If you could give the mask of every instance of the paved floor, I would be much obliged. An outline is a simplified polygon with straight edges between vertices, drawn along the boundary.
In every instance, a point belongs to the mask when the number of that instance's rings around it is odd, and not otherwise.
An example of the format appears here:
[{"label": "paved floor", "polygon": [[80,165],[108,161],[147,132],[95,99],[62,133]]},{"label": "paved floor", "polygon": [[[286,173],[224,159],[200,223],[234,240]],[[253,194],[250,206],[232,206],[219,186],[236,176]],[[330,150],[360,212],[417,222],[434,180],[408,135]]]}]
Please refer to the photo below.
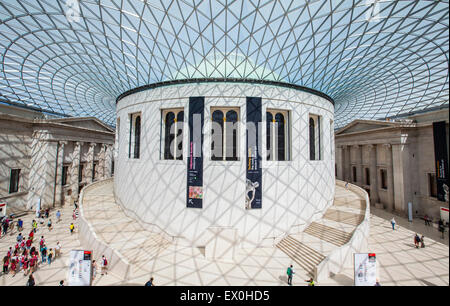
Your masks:
[{"label": "paved floor", "polygon": [[[141,285],[153,275],[156,285],[286,285],[285,268],[293,262],[286,254],[276,248],[262,248],[254,250],[240,250],[235,262],[208,261],[204,258],[202,249],[185,247],[167,242],[159,235],[150,233],[134,220],[123,215],[119,207],[113,207],[112,189],[93,191],[92,206],[86,208],[85,214],[91,221],[97,234],[123,252],[126,257],[132,261],[135,267],[128,280],[122,280],[112,273],[102,276],[98,273],[93,285]],[[445,240],[440,239],[436,228],[425,227],[422,221],[408,222],[405,218],[395,217],[400,227],[393,232],[389,222],[392,217],[389,213],[373,208],[371,218],[371,232],[368,251],[376,253],[377,257],[379,278],[382,285],[416,285],[420,286],[439,285],[449,286],[449,258],[448,233]],[[62,256],[50,265],[42,264],[34,274],[37,285],[57,285],[61,279],[67,280],[69,250],[81,248],[76,233],[71,236],[68,228],[72,218],[72,209],[67,207],[62,209],[63,217],[59,224],[55,224],[52,233],[42,226],[38,230],[37,237],[44,235],[49,247],[54,247],[58,239],[62,245]],[[318,285],[353,285],[353,268],[349,267],[341,273]],[[10,274],[0,276],[0,285],[25,285],[27,279],[21,272],[14,277]],[[9,247],[14,244],[17,233],[0,238],[0,254],[2,258]],[[420,234],[424,233],[426,238],[426,249],[414,249],[413,236],[416,231]],[[307,275],[298,269],[299,273],[294,276],[294,285],[306,285]],[[30,231],[33,213],[23,217],[26,233]],[[51,211],[50,218],[55,221],[55,211]]]}]

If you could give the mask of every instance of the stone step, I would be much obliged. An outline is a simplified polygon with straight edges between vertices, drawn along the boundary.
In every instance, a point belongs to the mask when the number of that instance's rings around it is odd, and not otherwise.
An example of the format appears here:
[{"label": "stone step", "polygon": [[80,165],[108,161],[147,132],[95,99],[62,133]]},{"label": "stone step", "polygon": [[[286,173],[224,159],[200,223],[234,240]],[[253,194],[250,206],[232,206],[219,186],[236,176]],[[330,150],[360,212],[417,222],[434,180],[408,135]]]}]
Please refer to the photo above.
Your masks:
[{"label": "stone step", "polygon": [[309,274],[313,276],[315,267],[326,257],[315,250],[310,248],[296,239],[290,236],[287,236],[277,244],[277,247],[289,256],[296,263]]},{"label": "stone step", "polygon": [[350,240],[354,232],[349,233],[338,229],[321,224],[320,223],[312,222],[304,232],[310,235],[338,246],[342,246]]}]

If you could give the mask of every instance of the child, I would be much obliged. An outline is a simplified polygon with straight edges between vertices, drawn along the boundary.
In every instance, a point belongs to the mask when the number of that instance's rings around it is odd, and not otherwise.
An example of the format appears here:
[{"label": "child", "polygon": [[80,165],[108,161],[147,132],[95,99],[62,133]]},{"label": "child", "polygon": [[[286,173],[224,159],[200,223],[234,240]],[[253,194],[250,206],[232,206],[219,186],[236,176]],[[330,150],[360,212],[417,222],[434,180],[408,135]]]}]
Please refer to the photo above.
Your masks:
[{"label": "child", "polygon": [[73,233],[74,227],[73,223],[71,223],[70,228],[71,235]]}]

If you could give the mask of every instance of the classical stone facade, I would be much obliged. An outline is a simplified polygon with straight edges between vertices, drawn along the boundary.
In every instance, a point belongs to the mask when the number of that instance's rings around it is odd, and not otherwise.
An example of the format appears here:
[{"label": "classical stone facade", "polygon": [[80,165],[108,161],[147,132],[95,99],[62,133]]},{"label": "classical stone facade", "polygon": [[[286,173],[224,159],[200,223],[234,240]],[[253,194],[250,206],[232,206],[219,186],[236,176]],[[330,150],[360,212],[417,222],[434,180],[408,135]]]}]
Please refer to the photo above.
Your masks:
[{"label": "classical stone facade", "polygon": [[446,121],[447,165],[448,161],[449,132],[448,127],[449,122],[448,107],[446,109],[414,114],[385,121],[365,120],[356,120],[336,132],[335,138],[336,148],[336,177],[362,187],[369,193],[371,204],[402,215],[407,215],[409,202],[413,203],[413,215],[418,216],[431,215],[435,220],[439,218],[439,207],[449,207],[448,202],[438,201],[436,195],[436,176],[433,131],[433,122]]},{"label": "classical stone facade", "polygon": [[40,113],[0,104],[0,201],[8,203],[8,207],[20,210],[33,209],[40,198],[42,208],[60,206],[66,204],[72,204],[77,198],[82,187],[96,180],[110,177],[112,170],[114,135],[114,130],[94,117],[78,118],[48,119]]}]

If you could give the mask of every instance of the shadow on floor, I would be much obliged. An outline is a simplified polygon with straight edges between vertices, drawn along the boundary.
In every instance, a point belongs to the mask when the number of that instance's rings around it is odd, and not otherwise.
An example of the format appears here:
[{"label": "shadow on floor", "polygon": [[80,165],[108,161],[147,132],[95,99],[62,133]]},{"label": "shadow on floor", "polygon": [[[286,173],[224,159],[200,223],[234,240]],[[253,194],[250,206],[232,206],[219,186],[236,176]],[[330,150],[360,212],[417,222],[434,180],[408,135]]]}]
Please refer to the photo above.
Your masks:
[{"label": "shadow on floor", "polygon": [[348,286],[353,286],[354,284],[354,280],[351,278],[345,275],[341,274],[332,274],[331,272],[330,278],[337,282],[339,285]]}]

